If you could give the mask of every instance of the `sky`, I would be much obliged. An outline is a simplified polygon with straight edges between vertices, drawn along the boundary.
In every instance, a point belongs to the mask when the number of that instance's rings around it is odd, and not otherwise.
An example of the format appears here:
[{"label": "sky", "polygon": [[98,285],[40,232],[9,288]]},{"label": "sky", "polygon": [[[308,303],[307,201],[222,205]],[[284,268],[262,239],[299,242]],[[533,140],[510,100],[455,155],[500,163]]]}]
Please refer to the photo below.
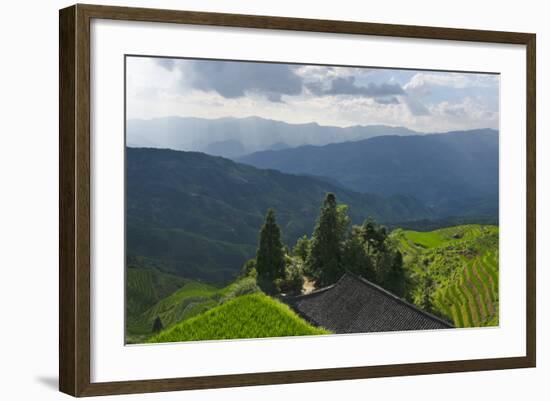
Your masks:
[{"label": "sky", "polygon": [[499,76],[489,74],[355,67],[344,67],[237,61],[140,57],[126,57],[127,95],[127,118],[147,119],[170,116],[195,117],[211,119],[225,117],[243,118],[253,116],[293,123],[315,122],[321,125],[345,126],[380,124],[405,127],[422,132],[440,132],[481,128],[499,128]]}]

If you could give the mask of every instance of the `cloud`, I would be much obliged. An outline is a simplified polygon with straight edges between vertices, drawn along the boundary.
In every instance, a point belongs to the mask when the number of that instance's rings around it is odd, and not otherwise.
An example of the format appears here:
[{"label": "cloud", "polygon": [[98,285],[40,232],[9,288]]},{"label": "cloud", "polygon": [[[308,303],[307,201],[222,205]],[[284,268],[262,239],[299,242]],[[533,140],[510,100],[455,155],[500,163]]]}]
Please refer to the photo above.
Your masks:
[{"label": "cloud", "polygon": [[328,88],[325,88],[321,81],[313,82],[307,84],[308,89],[314,94],[319,96],[326,95],[345,95],[371,97],[373,98],[380,97],[384,98],[396,95],[404,95],[405,93],[399,84],[381,83],[382,84],[369,83],[365,86],[360,86],[355,83],[355,76],[349,76],[347,77],[338,77],[332,80]]},{"label": "cloud", "polygon": [[498,77],[485,74],[452,73],[387,69],[373,69],[264,63],[140,57],[129,57],[127,61],[127,109],[129,118],[150,118],[175,115],[204,118],[236,117],[240,118],[253,116],[295,123],[317,122],[321,125],[335,125],[339,126],[381,124],[405,126],[419,131],[434,132],[485,127],[499,128],[499,92]]},{"label": "cloud", "polygon": [[482,74],[450,73],[424,72],[418,72],[404,85],[404,89],[409,93],[414,93],[420,95],[429,95],[434,88],[450,88],[455,89],[478,88],[486,88],[495,87],[498,83],[498,75]]},{"label": "cloud", "polygon": [[158,63],[165,68],[170,70],[179,67],[183,72],[182,77],[191,88],[203,91],[213,91],[227,99],[234,99],[253,94],[264,96],[272,102],[282,102],[282,95],[299,95],[302,91],[302,79],[295,72],[293,66],[283,64],[227,61],[193,60],[180,60],[158,59]]},{"label": "cloud", "polygon": [[481,102],[477,99],[467,97],[459,102],[452,102],[444,101],[432,107],[432,112],[438,115],[449,118],[454,121],[459,121],[467,119],[475,121],[485,121],[498,122],[498,111],[494,111],[489,109]]},{"label": "cloud", "polygon": [[175,59],[167,58],[157,58],[156,61],[157,64],[162,67],[169,71],[173,71],[176,66],[176,61]]},{"label": "cloud", "polygon": [[407,97],[403,97],[405,105],[406,105],[410,113],[414,116],[425,116],[430,115],[430,112],[428,108],[419,100],[412,96],[405,96]]},{"label": "cloud", "polygon": [[372,73],[371,69],[360,68],[309,66],[269,63],[202,60],[183,60],[160,58],[155,62],[166,70],[171,72],[179,70],[186,87],[207,92],[212,91],[227,99],[233,99],[253,95],[259,95],[272,102],[281,102],[283,96],[294,96],[301,95],[306,87],[312,96],[335,96],[342,95],[378,98],[380,104],[394,104],[399,101],[394,96],[406,94],[403,89],[398,83],[376,83],[370,82],[360,86],[355,79],[365,77]]},{"label": "cloud", "polygon": [[296,74],[302,77],[307,81],[321,81],[338,77],[346,77],[353,76],[357,78],[360,77],[365,77],[373,73],[372,69],[364,67],[340,67],[309,65],[296,66]]},{"label": "cloud", "polygon": [[397,97],[393,96],[389,97],[375,98],[375,100],[378,104],[387,105],[395,105],[400,103],[399,99]]}]

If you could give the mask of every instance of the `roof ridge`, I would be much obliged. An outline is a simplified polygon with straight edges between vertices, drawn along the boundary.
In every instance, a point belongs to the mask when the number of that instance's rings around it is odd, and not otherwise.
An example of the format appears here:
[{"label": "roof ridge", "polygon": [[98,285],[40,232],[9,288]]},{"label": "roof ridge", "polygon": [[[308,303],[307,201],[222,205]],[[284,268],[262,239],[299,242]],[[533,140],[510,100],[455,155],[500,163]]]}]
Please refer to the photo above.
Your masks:
[{"label": "roof ridge", "polygon": [[333,284],[315,290],[309,293],[305,294],[304,294],[285,296],[289,299],[299,299],[315,295],[317,295],[333,288],[337,285],[340,280],[339,278],[339,281]]},{"label": "roof ridge", "polygon": [[347,272],[347,270],[336,282],[327,286],[313,290],[312,292],[305,294],[304,294],[285,296],[285,298],[295,300],[304,298],[322,293],[335,287],[342,281],[345,276]]},{"label": "roof ridge", "polygon": [[410,308],[422,314],[438,321],[448,326],[449,327],[454,328],[454,326],[445,320],[441,318],[423,310],[403,299],[399,297],[395,294],[372,282],[363,277],[349,271],[346,271],[343,276],[339,279],[337,283],[332,285],[333,286],[337,285],[344,277],[349,276],[354,279],[357,280],[366,285],[368,285],[377,290]]}]

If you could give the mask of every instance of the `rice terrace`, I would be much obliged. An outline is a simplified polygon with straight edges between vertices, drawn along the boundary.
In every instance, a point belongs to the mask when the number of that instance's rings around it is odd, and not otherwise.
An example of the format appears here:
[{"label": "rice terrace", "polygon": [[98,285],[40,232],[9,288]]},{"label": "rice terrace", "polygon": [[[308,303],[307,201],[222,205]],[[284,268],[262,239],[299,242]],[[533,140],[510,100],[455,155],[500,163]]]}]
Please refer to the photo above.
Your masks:
[{"label": "rice terrace", "polygon": [[452,330],[456,328],[480,329],[499,325],[499,76],[493,74],[255,62],[130,56],[126,58],[126,235],[125,344],[136,344],[365,333]]},{"label": "rice terrace", "polygon": [[397,230],[392,234],[399,240],[405,260],[405,265],[412,275],[419,275],[424,282],[416,291],[417,302],[422,305],[424,287],[430,292],[428,299],[432,300],[429,307],[452,321],[455,327],[498,326],[498,226],[466,225],[425,232]]}]

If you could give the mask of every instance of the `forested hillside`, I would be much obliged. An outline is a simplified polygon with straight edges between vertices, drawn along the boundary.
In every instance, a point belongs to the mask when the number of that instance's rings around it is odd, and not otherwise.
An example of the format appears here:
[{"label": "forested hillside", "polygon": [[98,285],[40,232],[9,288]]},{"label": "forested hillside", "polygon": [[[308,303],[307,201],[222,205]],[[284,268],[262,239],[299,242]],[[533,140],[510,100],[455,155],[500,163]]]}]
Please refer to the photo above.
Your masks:
[{"label": "forested hillside", "polygon": [[153,265],[187,278],[200,279],[221,285],[230,281],[245,261],[254,255],[258,232],[268,208],[276,208],[286,244],[293,244],[297,238],[312,231],[321,202],[327,192],[334,192],[340,201],[348,205],[351,222],[360,223],[369,215],[383,222],[400,221],[432,217],[431,210],[411,196],[384,196],[358,193],[339,187],[322,179],[286,174],[272,170],[262,170],[225,159],[194,152],[184,152],[168,150],[127,148],[127,253],[131,256],[139,256],[147,264]]},{"label": "forested hillside", "polygon": [[[289,305],[294,305],[291,297],[312,289],[330,288],[348,273],[362,277],[399,297],[414,303],[420,309],[440,316],[456,327],[471,327],[494,326],[499,324],[498,227],[478,225],[455,226],[428,232],[397,229],[391,232],[370,217],[358,226],[351,223],[348,205],[338,204],[334,194],[328,193],[324,199],[311,234],[302,236],[294,244],[283,241],[283,232],[278,224],[275,209],[269,209],[257,234],[258,242],[254,256],[241,266],[238,279],[221,288],[202,282],[183,279],[163,273],[152,267],[128,266],[128,302],[126,326],[126,339],[127,343],[144,342],[163,342],[321,334],[328,333],[320,324],[305,320],[279,301],[288,299]],[[139,258],[135,258],[134,265],[144,261]],[[140,296],[141,304],[132,299]],[[159,299],[161,292],[167,294]]]},{"label": "forested hillside", "polygon": [[306,146],[275,151],[264,151],[241,157],[238,161],[260,168],[274,169],[288,173],[312,175],[327,177],[354,191],[373,193],[386,196],[400,194],[413,196],[432,208],[440,218],[452,216],[498,217],[498,131],[486,129],[442,134],[403,136],[381,136],[360,141],[331,144],[324,146]]}]

